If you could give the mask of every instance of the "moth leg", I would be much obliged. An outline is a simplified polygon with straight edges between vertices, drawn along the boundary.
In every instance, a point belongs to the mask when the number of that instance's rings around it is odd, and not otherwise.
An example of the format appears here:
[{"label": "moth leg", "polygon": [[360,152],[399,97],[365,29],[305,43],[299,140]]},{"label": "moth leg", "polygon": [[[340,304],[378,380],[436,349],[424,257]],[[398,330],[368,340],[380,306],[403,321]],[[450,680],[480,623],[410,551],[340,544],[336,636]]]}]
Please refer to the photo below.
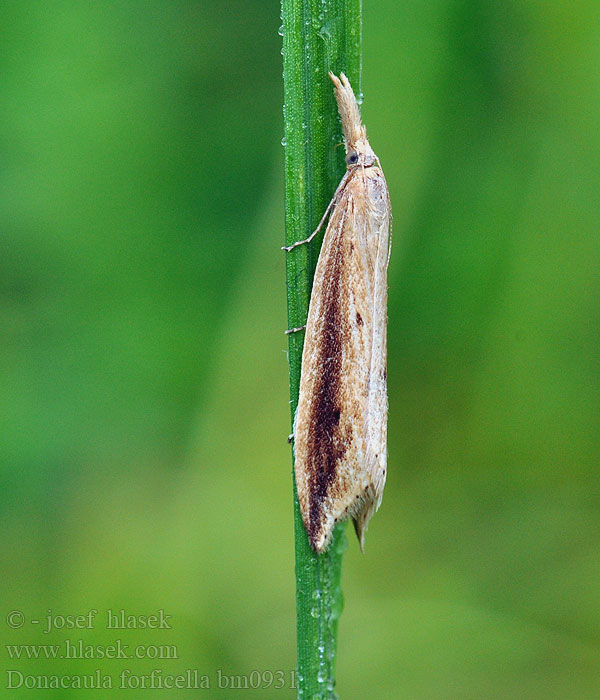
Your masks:
[{"label": "moth leg", "polygon": [[285,330],[285,334],[289,335],[306,329],[306,324],[302,325],[302,326],[289,329]]},{"label": "moth leg", "polygon": [[308,243],[315,237],[322,227],[331,209],[336,202],[339,194],[343,189],[348,179],[350,171],[346,171],[331,200],[326,209],[324,214],[317,227],[309,237],[303,240],[296,242],[289,246],[282,247],[282,250],[288,252],[297,247],[298,246]]},{"label": "moth leg", "polygon": [[[293,432],[288,436],[288,440],[287,440],[290,444],[294,441],[297,427],[297,420],[298,410],[296,406],[296,410],[294,418],[293,427]],[[294,453],[295,451],[295,446],[294,448]]]}]

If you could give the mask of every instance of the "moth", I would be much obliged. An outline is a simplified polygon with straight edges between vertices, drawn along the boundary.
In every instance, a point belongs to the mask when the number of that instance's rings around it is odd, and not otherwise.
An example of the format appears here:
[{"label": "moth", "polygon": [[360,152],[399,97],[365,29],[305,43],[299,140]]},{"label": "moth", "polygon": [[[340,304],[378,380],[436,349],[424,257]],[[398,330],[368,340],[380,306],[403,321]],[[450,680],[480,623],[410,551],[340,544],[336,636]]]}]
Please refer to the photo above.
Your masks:
[{"label": "moth", "polygon": [[370,146],[351,85],[343,73],[338,77],[330,73],[344,133],[347,169],[319,225],[309,238],[284,248],[288,251],[313,239],[328,218],[312,289],[303,348],[299,400],[294,423],[295,476],[302,517],[311,546],[318,553],[326,550],[337,522],[352,517],[362,551],[369,520],[381,503],[387,469],[387,271],[391,247],[390,225],[391,209],[387,184],[378,159]]}]

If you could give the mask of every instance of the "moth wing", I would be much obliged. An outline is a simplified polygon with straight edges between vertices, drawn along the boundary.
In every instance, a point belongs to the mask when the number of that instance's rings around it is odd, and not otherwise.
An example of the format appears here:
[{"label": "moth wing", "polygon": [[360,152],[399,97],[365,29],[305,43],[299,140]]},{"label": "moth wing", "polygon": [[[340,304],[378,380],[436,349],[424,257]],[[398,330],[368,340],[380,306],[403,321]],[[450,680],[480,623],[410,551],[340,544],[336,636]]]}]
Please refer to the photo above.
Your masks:
[{"label": "moth wing", "polygon": [[[379,503],[385,479],[385,426],[387,415],[387,397],[385,389],[385,337],[386,311],[376,305],[385,304],[387,292],[386,274],[388,251],[387,226],[388,211],[368,200],[374,193],[373,176],[379,173],[375,187],[378,194],[383,176],[377,168],[356,172],[348,181],[331,216],[324,238],[314,280],[307,322],[295,433],[295,470],[298,495],[304,523],[313,548],[321,552],[327,547],[335,524],[348,516],[354,516],[362,547],[364,532],[370,515]],[[373,416],[384,402],[385,417]],[[373,384],[372,371],[378,372],[378,380]]]},{"label": "moth wing", "polygon": [[382,171],[378,168],[374,168],[369,172],[367,205],[368,207],[366,233],[370,250],[370,259],[374,263],[372,294],[372,343],[366,425],[367,429],[366,463],[369,485],[360,508],[354,514],[354,523],[361,549],[364,549],[364,538],[370,518],[379,507],[382,499],[387,473],[387,427],[388,409],[387,386],[387,275],[391,246],[391,210],[387,185]]}]

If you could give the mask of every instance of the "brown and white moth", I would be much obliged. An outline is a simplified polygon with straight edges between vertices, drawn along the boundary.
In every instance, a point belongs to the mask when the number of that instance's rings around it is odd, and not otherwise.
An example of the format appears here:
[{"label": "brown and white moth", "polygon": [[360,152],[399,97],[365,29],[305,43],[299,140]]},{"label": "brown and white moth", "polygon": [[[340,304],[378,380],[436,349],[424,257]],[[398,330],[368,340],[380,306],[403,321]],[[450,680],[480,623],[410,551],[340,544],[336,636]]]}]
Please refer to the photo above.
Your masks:
[{"label": "brown and white moth", "polygon": [[285,248],[289,250],[311,240],[329,216],[312,288],[303,350],[299,400],[294,426],[296,484],[304,525],[314,551],[322,552],[328,547],[336,522],[352,517],[361,548],[369,520],[380,504],[386,477],[387,455],[387,375],[386,371],[387,273],[391,245],[389,192],[379,161],[370,146],[351,85],[343,72],[339,78],[331,74],[345,139],[347,169],[316,231],[307,239]]}]

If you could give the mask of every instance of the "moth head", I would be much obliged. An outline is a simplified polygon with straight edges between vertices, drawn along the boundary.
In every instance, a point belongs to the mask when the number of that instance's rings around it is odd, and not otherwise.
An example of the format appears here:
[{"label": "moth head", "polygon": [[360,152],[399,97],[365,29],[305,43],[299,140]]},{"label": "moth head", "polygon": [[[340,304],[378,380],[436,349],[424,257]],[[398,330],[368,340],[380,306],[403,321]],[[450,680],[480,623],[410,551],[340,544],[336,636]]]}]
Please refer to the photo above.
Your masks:
[{"label": "moth head", "polygon": [[370,146],[365,135],[364,139],[359,140],[354,144],[348,144],[347,146],[346,165],[349,170],[358,167],[368,167],[375,164],[375,155]]},{"label": "moth head", "polygon": [[362,123],[359,108],[352,88],[346,76],[342,73],[339,78],[330,72],[330,77],[334,85],[335,94],[341,119],[347,151],[346,162],[349,169],[358,166],[367,167],[375,164],[375,156],[369,144],[366,134],[366,130]]}]

